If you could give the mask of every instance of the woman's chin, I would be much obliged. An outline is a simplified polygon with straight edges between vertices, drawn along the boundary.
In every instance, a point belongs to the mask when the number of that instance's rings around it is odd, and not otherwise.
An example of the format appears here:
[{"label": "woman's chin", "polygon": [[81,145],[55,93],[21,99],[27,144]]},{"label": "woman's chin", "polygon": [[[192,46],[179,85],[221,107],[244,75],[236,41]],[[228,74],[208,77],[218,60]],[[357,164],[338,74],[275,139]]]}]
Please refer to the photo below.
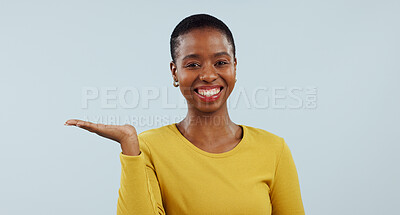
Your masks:
[{"label": "woman's chin", "polygon": [[195,105],[196,109],[200,111],[200,112],[209,113],[215,112],[222,108],[222,107],[224,103],[220,101],[210,102],[197,101],[197,103]]}]

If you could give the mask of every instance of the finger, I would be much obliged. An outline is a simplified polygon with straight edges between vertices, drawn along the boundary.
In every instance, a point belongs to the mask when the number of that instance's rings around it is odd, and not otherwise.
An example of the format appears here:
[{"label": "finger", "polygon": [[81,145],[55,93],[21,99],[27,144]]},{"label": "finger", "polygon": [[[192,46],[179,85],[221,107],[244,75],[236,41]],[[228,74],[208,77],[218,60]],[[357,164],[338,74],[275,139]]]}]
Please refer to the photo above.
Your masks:
[{"label": "finger", "polygon": [[87,130],[91,132],[95,132],[99,130],[99,124],[93,123],[86,121],[78,121],[76,124],[76,126]]},{"label": "finger", "polygon": [[83,120],[75,119],[70,119],[68,120],[63,124],[68,126],[72,125],[77,126],[75,125],[79,122],[85,122]]},{"label": "finger", "polygon": [[82,128],[89,131],[94,132],[96,128],[97,127],[95,123],[93,123],[86,121],[75,119],[70,119],[72,120],[67,120],[64,125],[75,126]]},{"label": "finger", "polygon": [[78,121],[76,125],[81,128],[85,129],[91,132],[98,133],[96,134],[103,135],[109,133],[109,130],[113,129],[119,126],[115,125],[109,125],[93,123],[86,121]]}]

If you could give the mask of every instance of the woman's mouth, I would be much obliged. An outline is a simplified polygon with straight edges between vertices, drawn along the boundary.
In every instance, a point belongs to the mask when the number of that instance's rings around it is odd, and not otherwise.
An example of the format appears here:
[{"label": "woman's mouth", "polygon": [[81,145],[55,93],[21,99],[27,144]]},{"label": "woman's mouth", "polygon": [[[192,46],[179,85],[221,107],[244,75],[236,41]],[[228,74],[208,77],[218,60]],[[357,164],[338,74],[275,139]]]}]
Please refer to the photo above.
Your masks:
[{"label": "woman's mouth", "polygon": [[211,102],[217,100],[220,96],[223,89],[223,87],[219,85],[217,86],[204,86],[198,87],[194,89],[196,95],[203,101],[207,102]]}]

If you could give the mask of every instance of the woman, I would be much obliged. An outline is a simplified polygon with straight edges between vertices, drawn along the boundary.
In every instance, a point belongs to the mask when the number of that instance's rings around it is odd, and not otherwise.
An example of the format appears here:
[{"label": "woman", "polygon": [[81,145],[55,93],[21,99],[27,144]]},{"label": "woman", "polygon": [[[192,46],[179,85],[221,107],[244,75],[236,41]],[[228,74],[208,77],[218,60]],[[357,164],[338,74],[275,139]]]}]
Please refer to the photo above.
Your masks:
[{"label": "woman", "polygon": [[79,120],[68,120],[65,125],[74,125],[121,143],[122,151],[120,155],[122,170],[117,211],[118,215],[183,214],[198,215],[209,214],[291,215],[304,214],[297,173],[290,151],[283,138],[261,129],[233,123],[229,117],[226,102],[235,85],[237,61],[235,55],[235,46],[232,34],[228,27],[217,18],[204,14],[197,14],[184,19],[175,28],[170,39],[172,61],[170,67],[175,86],[179,87],[188,104],[187,116],[180,122],[145,131],[138,135],[132,125],[110,125],[96,124]]}]

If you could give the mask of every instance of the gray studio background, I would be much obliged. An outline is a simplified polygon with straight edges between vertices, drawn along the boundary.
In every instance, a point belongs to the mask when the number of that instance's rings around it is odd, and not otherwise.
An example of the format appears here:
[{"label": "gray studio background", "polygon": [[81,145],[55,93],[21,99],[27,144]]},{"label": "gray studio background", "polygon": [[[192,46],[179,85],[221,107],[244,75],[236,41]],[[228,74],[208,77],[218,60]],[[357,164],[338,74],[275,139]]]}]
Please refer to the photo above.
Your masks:
[{"label": "gray studio background", "polygon": [[[0,214],[9,215],[33,214],[38,215],[57,215],[85,214],[106,215],[115,214],[120,178],[119,144],[74,127],[66,127],[62,124],[69,118],[86,119],[111,124],[138,121],[138,132],[175,122],[186,113],[184,106],[170,107],[181,102],[183,98],[178,89],[173,87],[169,67],[169,37],[176,24],[186,16],[196,13],[209,13],[223,20],[233,32],[237,47],[237,84],[231,98],[230,114],[234,122],[264,129],[285,138],[291,150],[297,166],[306,214],[313,215],[361,214],[368,215],[397,213],[400,174],[399,169],[399,92],[400,5],[398,1],[206,1],[150,1],[146,2],[121,1],[8,1],[0,0],[0,90],[1,94],[0,119]],[[139,95],[140,101],[136,107],[128,107]],[[119,95],[123,90],[127,92],[122,99]]]}]

